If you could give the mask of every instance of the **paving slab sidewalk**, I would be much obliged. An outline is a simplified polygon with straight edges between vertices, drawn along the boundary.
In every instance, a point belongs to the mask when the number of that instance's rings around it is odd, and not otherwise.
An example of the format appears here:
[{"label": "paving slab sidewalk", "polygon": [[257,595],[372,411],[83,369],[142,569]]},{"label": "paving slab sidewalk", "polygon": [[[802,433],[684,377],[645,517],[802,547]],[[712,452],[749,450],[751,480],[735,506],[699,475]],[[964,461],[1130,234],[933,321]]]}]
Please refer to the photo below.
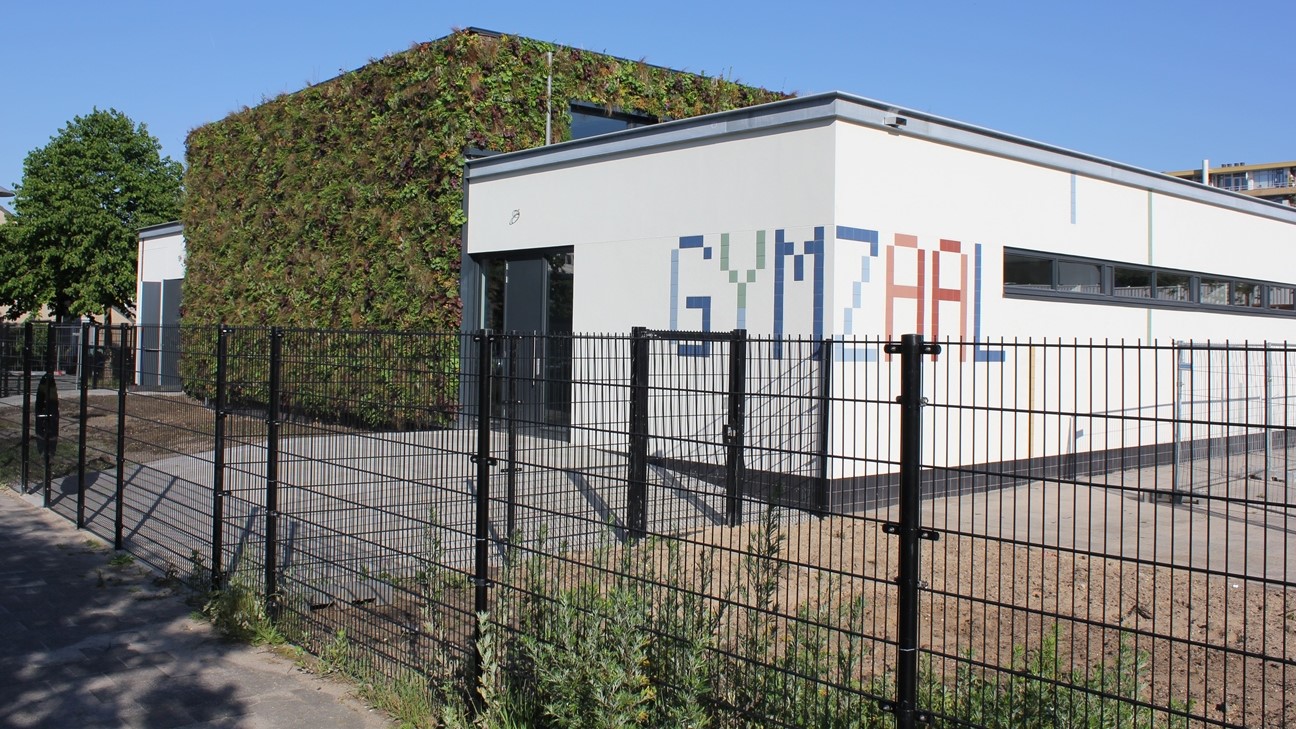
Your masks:
[{"label": "paving slab sidewalk", "polygon": [[159,583],[157,574],[137,564],[113,563],[114,552],[96,538],[9,489],[0,487],[0,727],[105,728],[137,727],[155,729],[322,727],[387,729],[396,725],[387,715],[358,701],[347,684],[308,673],[273,651],[225,641],[206,622],[191,617],[192,608],[173,589]]}]

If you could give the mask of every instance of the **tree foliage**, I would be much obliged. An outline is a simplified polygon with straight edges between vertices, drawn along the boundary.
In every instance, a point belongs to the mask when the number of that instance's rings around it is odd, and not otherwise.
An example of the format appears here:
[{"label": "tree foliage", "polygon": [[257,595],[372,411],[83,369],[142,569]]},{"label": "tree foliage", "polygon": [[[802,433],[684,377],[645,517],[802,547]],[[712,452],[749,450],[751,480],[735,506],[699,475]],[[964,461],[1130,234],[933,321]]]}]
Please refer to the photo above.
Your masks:
[{"label": "tree foliage", "polygon": [[23,179],[13,200],[17,219],[4,227],[0,259],[0,302],[10,306],[9,316],[14,318],[48,305],[58,317],[102,314],[112,307],[131,311],[135,292],[137,230],[146,226],[177,219],[181,210],[182,166],[161,154],[158,140],[120,111],[94,109],[90,114],[73,118],[46,146],[32,151],[24,160]]}]

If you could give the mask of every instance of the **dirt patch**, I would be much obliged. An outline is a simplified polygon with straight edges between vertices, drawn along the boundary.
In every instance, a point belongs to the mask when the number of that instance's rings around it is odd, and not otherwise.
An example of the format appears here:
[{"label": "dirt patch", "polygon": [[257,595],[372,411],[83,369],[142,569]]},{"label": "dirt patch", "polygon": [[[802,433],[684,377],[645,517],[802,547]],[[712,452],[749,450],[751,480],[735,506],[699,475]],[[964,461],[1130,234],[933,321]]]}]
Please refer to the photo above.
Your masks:
[{"label": "dirt patch", "polygon": [[[171,455],[197,452],[214,447],[214,415],[200,403],[184,396],[160,396],[131,394],[128,399],[124,445],[127,461],[146,462]],[[86,438],[87,470],[111,469],[116,460],[117,444],[118,401],[116,395],[96,394],[87,397]],[[61,393],[59,439],[50,461],[51,477],[55,479],[76,473],[78,460],[78,435],[81,426],[79,400],[75,392]],[[21,456],[21,408],[7,406],[0,414],[0,481],[16,484],[20,476]],[[44,463],[33,437],[29,447],[31,480],[43,479]]]},{"label": "dirt patch", "polygon": [[288,635],[318,656],[360,662],[389,675],[413,669],[435,681],[449,679],[463,667],[472,648],[475,623],[473,608],[474,595],[471,588],[456,584],[444,586],[430,595],[415,585],[394,586],[388,600],[336,601],[312,606],[301,602],[291,605],[284,626]]},{"label": "dirt patch", "polygon": [[[1163,565],[1151,565],[984,537],[943,534],[938,542],[921,542],[920,648],[931,657],[930,672],[951,679],[960,664],[1022,669],[1028,657],[1056,634],[1057,669],[1080,682],[1097,682],[1099,669],[1116,665],[1123,645],[1128,651],[1121,670],[1134,670],[1130,655],[1144,663],[1136,678],[1145,691],[1142,698],[1157,706],[1179,705],[1195,716],[1249,726],[1287,726],[1296,719],[1296,589]],[[864,608],[853,626],[841,622],[833,627],[865,635],[875,656],[868,670],[885,673],[894,670],[896,538],[882,531],[882,522],[847,516],[785,524],[786,541],[778,552],[787,565],[780,580],[778,611],[796,616],[798,607],[862,598]],[[754,527],[711,529],[689,536],[687,562],[715,560],[717,573],[736,581]]]},{"label": "dirt patch", "polygon": [[[133,463],[145,463],[172,456],[196,454],[215,450],[216,413],[208,404],[180,393],[154,393],[132,392],[127,395],[124,446],[126,461]],[[111,469],[115,463],[117,448],[118,398],[116,394],[97,393],[87,396],[86,445],[88,471]],[[80,414],[79,395],[74,391],[64,391],[60,398],[60,438],[51,460],[51,477],[56,479],[76,473]],[[14,484],[19,480],[21,461],[21,406],[4,406],[0,411],[0,483]],[[262,444],[266,433],[264,415],[233,413],[226,416],[225,433],[227,446],[249,443]],[[318,423],[286,423],[280,427],[280,436],[313,435],[322,432]],[[43,479],[44,465],[33,436],[30,448],[31,480]],[[353,432],[330,425],[327,432]]]},{"label": "dirt patch", "polygon": [[[920,641],[928,675],[950,682],[961,665],[994,678],[1005,669],[1022,670],[1041,646],[1056,640],[1053,674],[1066,684],[1101,686],[1101,672],[1119,669],[1144,701],[1160,707],[1174,706],[1204,720],[1249,726],[1287,726],[1296,718],[1296,592],[1286,587],[1162,565],[1152,565],[984,537],[944,534],[939,541],[921,543]],[[777,589],[769,609],[783,620],[783,635],[792,629],[788,617],[821,624],[840,640],[851,634],[864,642],[867,652],[855,680],[893,675],[895,668],[896,538],[884,532],[881,521],[853,516],[783,522],[777,547]],[[472,630],[471,588],[443,593],[431,606],[412,592],[398,591],[389,604],[335,604],[309,612],[310,633],[321,646],[340,630],[377,657],[409,667],[438,665],[447,651],[470,651]],[[684,571],[669,575],[666,540],[634,558],[655,563],[646,569],[665,584],[707,591],[715,609],[724,611],[719,640],[731,640],[759,604],[751,585],[752,551],[760,551],[764,537],[758,524],[731,529],[720,527],[696,531],[673,542]],[[620,561],[627,547],[614,543],[599,553],[581,552],[546,558],[543,580],[549,594],[587,580],[610,586],[626,568]],[[492,604],[512,587],[506,582],[492,587]]]}]

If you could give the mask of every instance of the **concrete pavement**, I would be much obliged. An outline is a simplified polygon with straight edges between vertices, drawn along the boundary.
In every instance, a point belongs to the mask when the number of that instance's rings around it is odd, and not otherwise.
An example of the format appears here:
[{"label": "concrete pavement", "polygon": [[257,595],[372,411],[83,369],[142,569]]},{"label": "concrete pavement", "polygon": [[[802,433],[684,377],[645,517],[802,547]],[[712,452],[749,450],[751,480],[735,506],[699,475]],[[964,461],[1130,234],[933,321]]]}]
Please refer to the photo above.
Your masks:
[{"label": "concrete pavement", "polygon": [[38,506],[39,501],[0,487],[0,727],[93,728],[145,727],[152,729],[323,727],[385,729],[396,725],[383,712],[365,707],[346,684],[310,674],[271,650],[226,642],[204,621],[191,617],[192,609],[174,589],[158,582],[158,574],[116,556],[107,544]]}]

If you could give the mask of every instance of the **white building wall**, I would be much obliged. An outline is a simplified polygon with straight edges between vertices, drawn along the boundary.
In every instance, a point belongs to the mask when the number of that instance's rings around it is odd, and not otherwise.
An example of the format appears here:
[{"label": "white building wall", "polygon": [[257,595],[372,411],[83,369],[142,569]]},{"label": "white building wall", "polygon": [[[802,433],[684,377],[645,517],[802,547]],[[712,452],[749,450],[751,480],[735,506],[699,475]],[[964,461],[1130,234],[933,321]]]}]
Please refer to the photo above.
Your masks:
[{"label": "white building wall", "polygon": [[[930,364],[927,380],[931,401],[981,405],[982,411],[931,409],[929,431],[927,462],[936,465],[971,464],[1147,447],[1183,436],[1169,424],[1142,424],[1133,417],[1171,419],[1183,405],[1181,356],[1172,346],[1175,341],[1296,340],[1296,319],[1003,297],[1002,265],[1005,246],[1296,284],[1296,272],[1283,269],[1285,252],[1296,249],[1296,224],[1148,189],[1140,175],[1115,168],[1105,177],[1087,160],[1084,174],[844,121],[770,133],[720,136],[704,142],[601,157],[470,182],[468,251],[473,254],[571,245],[575,260],[574,331],[626,333],[633,327],[723,331],[742,326],[755,336],[834,337],[829,475],[837,479],[892,472],[897,456],[897,364],[873,341],[911,334],[978,342],[947,349]],[[778,414],[806,427],[770,429],[767,412],[749,411],[749,454],[767,447],[783,456],[749,456],[748,468],[808,473],[817,448],[813,426],[820,414],[810,408]],[[767,376],[752,402],[790,384],[780,371],[815,378],[816,346],[758,346]],[[1057,342],[1158,342],[1167,348],[1154,352],[1117,348],[1065,349]],[[582,402],[580,387],[616,376],[577,362],[573,400]],[[680,369],[710,383],[694,352],[679,348]],[[1192,413],[1197,418],[1228,414],[1237,404],[1218,403]],[[716,425],[697,414],[698,432]]]},{"label": "white building wall", "polygon": [[[1296,270],[1282,270],[1283,252],[1296,249],[1296,225],[1146,189],[849,124],[838,125],[837,232],[848,226],[862,242],[836,238],[832,331],[848,337],[923,333],[927,338],[1035,342],[1038,346],[946,348],[928,378],[933,402],[980,402],[994,409],[1072,411],[1090,416],[1011,415],[973,424],[970,410],[959,413],[963,422],[947,423],[948,410],[933,409],[933,431],[962,434],[956,441],[928,439],[928,462],[935,464],[989,462],[1146,446],[1175,438],[1171,424],[1152,425],[1129,417],[1170,419],[1189,402],[1177,389],[1188,373],[1174,350],[1060,349],[1045,342],[1158,343],[1170,347],[1175,341],[1285,341],[1296,337],[1296,319],[1003,297],[1003,248],[1012,247],[1264,280],[1296,281]],[[869,433],[877,424],[864,417],[879,377],[866,370],[887,365],[852,355],[851,349],[876,357],[876,348],[854,348],[845,343],[836,353],[837,396],[860,403],[838,405],[834,437],[844,453],[869,436],[881,454],[898,454],[886,427],[881,434]],[[1197,402],[1193,418],[1238,419],[1236,393],[1208,404]],[[860,475],[858,462],[835,463],[837,476]]]},{"label": "white building wall", "polygon": [[[943,240],[958,241],[962,254],[974,257],[977,245],[981,248],[980,336],[1162,340],[1278,340],[1296,338],[1296,319],[1003,298],[1002,291],[1002,250],[1011,247],[1261,279],[1296,281],[1296,267],[1284,272],[1285,251],[1296,250],[1296,225],[1113,182],[1083,176],[844,123],[839,125],[836,225],[875,230],[881,247],[872,269],[881,271],[866,286],[874,314],[856,314],[853,334],[885,333],[885,265],[896,248],[896,235],[912,235],[927,258],[925,289],[933,286],[931,259]],[[846,333],[844,315],[852,302],[842,299],[858,276],[864,246],[838,241],[834,278],[839,297],[832,311],[837,332]],[[914,304],[901,299],[894,301],[893,332],[914,330]],[[901,248],[897,261],[900,281],[913,285],[915,256]],[[923,333],[931,337],[931,302],[929,289]],[[939,336],[958,336],[951,328],[942,325]],[[957,307],[941,303],[941,312]]]},{"label": "white building wall", "polygon": [[[179,386],[178,367],[179,334],[176,328],[178,321],[170,320],[178,315],[180,304],[180,287],[178,281],[185,277],[185,242],[179,223],[145,229],[138,238],[136,307],[137,337],[135,384],[175,388]],[[155,292],[151,297],[145,294],[146,285]]]},{"label": "white building wall", "polygon": [[[468,249],[470,255],[571,245],[574,258],[573,331],[626,333],[636,326],[663,329],[726,331],[742,327],[765,337],[776,332],[799,336],[826,333],[822,312],[827,267],[824,234],[831,224],[835,132],[828,123],[806,128],[726,137],[716,142],[556,166],[539,173],[492,178],[470,184]],[[625,362],[577,357],[573,369],[574,423],[625,422],[622,404],[610,402],[597,383],[619,378]],[[718,436],[725,405],[720,397],[654,401],[654,419]],[[673,372],[689,372],[692,384],[722,391],[728,373],[718,354],[723,348],[682,342],[662,346],[679,354]],[[664,440],[654,443],[654,451],[665,457],[722,459],[722,450],[695,443],[687,446]],[[773,388],[787,385],[778,363],[750,367]],[[595,437],[577,430],[577,438]]]},{"label": "white building wall", "polygon": [[[717,142],[561,166],[538,173],[487,179],[470,185],[468,253],[475,254],[572,245],[576,270],[572,328],[579,332],[627,332],[632,326],[701,330],[704,308],[688,306],[688,296],[708,296],[711,330],[737,329],[741,310],[747,327],[755,332],[773,333],[777,233],[801,246],[832,220],[832,176],[834,133],[829,125],[809,129],[726,138]],[[809,333],[812,297],[809,282],[787,281],[786,294],[795,298],[785,317],[788,332]],[[764,258],[758,257],[759,240],[763,240]]]},{"label": "white building wall", "polygon": [[185,278],[185,244],[182,232],[169,235],[140,239],[138,245],[138,264],[136,302],[140,301],[142,296],[142,282],[160,282],[165,280]]}]

